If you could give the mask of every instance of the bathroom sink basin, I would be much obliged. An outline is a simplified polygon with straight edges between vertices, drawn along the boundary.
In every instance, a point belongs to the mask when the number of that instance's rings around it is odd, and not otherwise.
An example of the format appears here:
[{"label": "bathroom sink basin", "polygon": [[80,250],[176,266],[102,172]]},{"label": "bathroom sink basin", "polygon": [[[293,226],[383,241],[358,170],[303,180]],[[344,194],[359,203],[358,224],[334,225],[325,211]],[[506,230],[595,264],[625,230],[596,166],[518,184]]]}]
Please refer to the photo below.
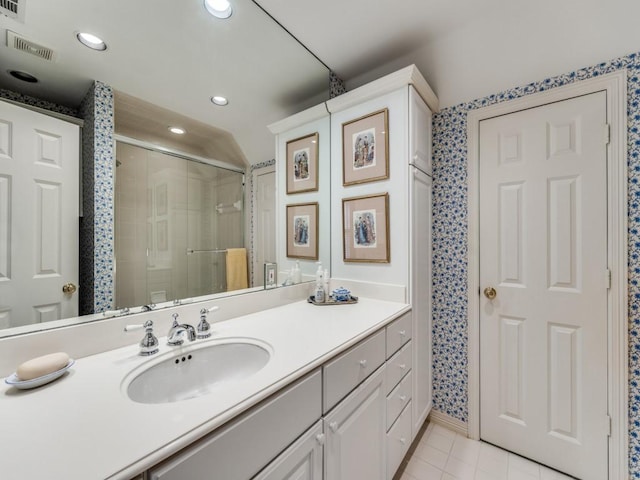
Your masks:
[{"label": "bathroom sink basin", "polygon": [[230,342],[189,346],[141,371],[134,371],[129,376],[130,382],[125,381],[125,390],[128,397],[137,403],[153,404],[177,402],[210,394],[222,388],[229,388],[235,383],[248,379],[267,364],[272,355],[266,347],[245,341],[228,341]]}]

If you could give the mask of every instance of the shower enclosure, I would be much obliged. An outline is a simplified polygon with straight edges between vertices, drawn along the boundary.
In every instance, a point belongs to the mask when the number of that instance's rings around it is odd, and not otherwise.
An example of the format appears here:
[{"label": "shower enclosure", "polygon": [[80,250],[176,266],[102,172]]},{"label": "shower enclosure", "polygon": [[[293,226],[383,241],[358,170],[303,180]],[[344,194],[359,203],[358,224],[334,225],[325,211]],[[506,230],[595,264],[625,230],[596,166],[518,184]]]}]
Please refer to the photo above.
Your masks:
[{"label": "shower enclosure", "polygon": [[116,309],[197,296],[226,291],[226,248],[244,247],[243,173],[118,141],[116,146],[115,195]]}]

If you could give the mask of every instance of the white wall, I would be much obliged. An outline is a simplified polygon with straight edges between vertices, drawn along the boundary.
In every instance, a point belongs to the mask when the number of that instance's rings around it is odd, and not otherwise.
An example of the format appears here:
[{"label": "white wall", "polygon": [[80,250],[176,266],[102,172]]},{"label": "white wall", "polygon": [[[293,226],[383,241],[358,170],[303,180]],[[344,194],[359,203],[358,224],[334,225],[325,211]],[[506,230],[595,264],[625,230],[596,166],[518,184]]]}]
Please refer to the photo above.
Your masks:
[{"label": "white wall", "polygon": [[640,50],[640,29],[637,24],[640,17],[640,2],[629,0],[543,0],[527,2],[516,0],[507,3],[500,13],[494,13],[479,17],[473,22],[439,37],[420,48],[347,83],[349,90],[409,64],[415,63],[439,98],[441,107],[445,107],[493,94],[507,89],[596,64],[604,59],[610,59]]},{"label": "white wall", "polygon": [[[317,268],[316,260],[310,260],[291,258],[287,257],[287,229],[286,206],[296,204],[318,202],[318,261],[322,262],[323,268],[329,268],[331,255],[330,248],[330,176],[331,160],[329,155],[330,143],[330,122],[328,113],[324,117],[301,125],[278,134],[276,139],[277,209],[276,215],[277,223],[276,231],[277,265],[279,274],[278,282],[282,283],[286,278],[286,274],[295,265],[295,261],[299,260],[303,281],[312,279]],[[287,142],[318,132],[319,137],[318,154],[318,173],[319,187],[318,191],[308,192],[288,195],[286,184],[287,177],[286,156],[286,148]]]}]

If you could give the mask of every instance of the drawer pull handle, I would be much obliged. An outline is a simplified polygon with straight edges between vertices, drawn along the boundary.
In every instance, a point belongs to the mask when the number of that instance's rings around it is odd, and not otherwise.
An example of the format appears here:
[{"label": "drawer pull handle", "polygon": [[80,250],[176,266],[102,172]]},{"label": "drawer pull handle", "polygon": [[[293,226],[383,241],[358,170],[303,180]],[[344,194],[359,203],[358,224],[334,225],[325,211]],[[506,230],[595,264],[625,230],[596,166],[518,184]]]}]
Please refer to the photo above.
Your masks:
[{"label": "drawer pull handle", "polygon": [[399,367],[401,370],[405,370],[406,368],[406,364],[400,364]]},{"label": "drawer pull handle", "polygon": [[335,433],[338,429],[338,423],[336,422],[331,422],[329,425],[331,431]]},{"label": "drawer pull handle", "polygon": [[361,360],[359,363],[359,364],[362,368],[366,368],[367,364],[367,360]]},{"label": "drawer pull handle", "polygon": [[403,436],[401,439],[400,437],[400,442],[402,445],[406,445],[407,442],[405,438]]},{"label": "drawer pull handle", "polygon": [[402,395],[399,397],[400,401],[404,403],[407,399],[407,396],[403,395]]},{"label": "drawer pull handle", "polygon": [[321,434],[316,435],[316,439],[318,444],[320,445],[324,445],[325,441],[325,436],[322,432]]},{"label": "drawer pull handle", "polygon": [[402,330],[398,332],[401,337],[405,337],[406,335],[406,330]]}]

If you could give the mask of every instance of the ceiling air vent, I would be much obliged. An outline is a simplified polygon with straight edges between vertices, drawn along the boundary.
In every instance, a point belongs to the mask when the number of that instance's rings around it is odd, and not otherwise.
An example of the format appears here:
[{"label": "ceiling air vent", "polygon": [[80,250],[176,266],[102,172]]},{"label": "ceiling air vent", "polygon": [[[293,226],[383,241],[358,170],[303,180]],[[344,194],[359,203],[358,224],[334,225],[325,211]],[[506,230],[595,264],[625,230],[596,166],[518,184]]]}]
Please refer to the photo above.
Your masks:
[{"label": "ceiling air vent", "polygon": [[25,13],[26,0],[0,0],[0,13],[6,16],[17,20],[24,23]]},{"label": "ceiling air vent", "polygon": [[54,62],[56,58],[56,54],[54,50],[50,48],[34,42],[14,32],[7,30],[7,46],[11,49],[13,49],[30,54],[50,62]]}]

